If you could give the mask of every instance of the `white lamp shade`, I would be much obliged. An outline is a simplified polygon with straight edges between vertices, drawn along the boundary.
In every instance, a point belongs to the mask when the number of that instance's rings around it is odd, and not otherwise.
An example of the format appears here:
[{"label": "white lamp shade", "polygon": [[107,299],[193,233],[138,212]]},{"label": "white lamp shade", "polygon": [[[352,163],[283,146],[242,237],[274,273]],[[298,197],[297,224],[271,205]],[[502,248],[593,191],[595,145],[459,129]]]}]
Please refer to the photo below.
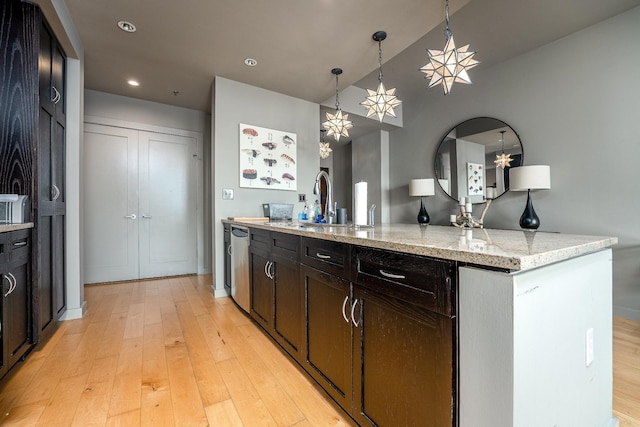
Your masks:
[{"label": "white lamp shade", "polygon": [[546,165],[532,165],[528,166],[522,166],[509,169],[509,189],[513,191],[521,191],[541,189],[550,189],[550,166]]},{"label": "white lamp shade", "polygon": [[434,183],[434,179],[412,179],[409,184],[409,196],[431,196],[435,194]]}]

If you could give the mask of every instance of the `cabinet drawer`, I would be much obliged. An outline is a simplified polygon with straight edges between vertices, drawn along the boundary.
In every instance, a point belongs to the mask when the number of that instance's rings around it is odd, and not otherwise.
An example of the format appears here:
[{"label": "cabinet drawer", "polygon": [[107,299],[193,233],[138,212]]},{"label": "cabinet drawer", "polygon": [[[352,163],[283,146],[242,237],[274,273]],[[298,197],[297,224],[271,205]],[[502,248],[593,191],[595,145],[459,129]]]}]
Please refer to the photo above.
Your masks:
[{"label": "cabinet drawer", "polygon": [[299,257],[298,257],[300,245],[300,237],[296,235],[292,235],[284,233],[272,232],[271,235],[271,249],[273,253],[281,255],[288,259],[293,260],[297,262]]},{"label": "cabinet drawer", "polygon": [[348,244],[318,239],[303,237],[301,245],[302,246],[301,261],[302,263],[343,278],[350,279],[350,247]]},{"label": "cabinet drawer", "polygon": [[250,231],[250,245],[252,248],[265,250],[266,251],[270,251],[270,232],[261,229],[251,228]]},{"label": "cabinet drawer", "polygon": [[11,253],[11,261],[14,265],[17,262],[25,262],[29,259],[30,249],[30,229],[22,229],[24,230],[15,231],[10,233],[10,239],[9,244]]},{"label": "cabinet drawer", "polygon": [[4,233],[0,233],[0,264],[4,264],[8,259],[8,256],[10,251],[9,240],[10,232],[6,232]]},{"label": "cabinet drawer", "polygon": [[362,286],[444,315],[451,316],[455,314],[454,294],[455,290],[455,266],[454,262],[425,257],[361,247],[354,247],[354,272],[356,276],[356,283]]}]

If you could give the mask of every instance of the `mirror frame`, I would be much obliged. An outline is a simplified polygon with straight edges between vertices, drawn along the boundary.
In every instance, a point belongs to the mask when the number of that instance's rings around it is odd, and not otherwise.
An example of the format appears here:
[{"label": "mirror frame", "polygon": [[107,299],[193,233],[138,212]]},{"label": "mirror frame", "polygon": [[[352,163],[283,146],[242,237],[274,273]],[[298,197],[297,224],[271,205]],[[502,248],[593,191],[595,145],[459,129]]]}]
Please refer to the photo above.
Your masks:
[{"label": "mirror frame", "polygon": [[[521,139],[519,135],[512,126],[502,120],[493,117],[483,116],[471,118],[458,123],[447,131],[440,140],[439,144],[438,144],[434,158],[434,174],[440,188],[450,199],[457,201],[459,200],[453,197],[450,191],[445,190],[441,181],[444,177],[439,174],[440,167],[439,166],[439,159],[438,155],[441,151],[441,148],[445,142],[449,143],[449,135],[460,126],[475,120],[489,120],[499,122],[504,125],[500,127],[508,128],[512,131],[520,146],[520,164],[512,167],[524,166],[524,147]],[[496,195],[495,200],[510,190],[509,189],[508,184],[502,193]],[[482,202],[476,198],[472,203],[475,204],[484,203],[484,194]],[[485,158],[484,167],[486,171],[486,160]]]}]

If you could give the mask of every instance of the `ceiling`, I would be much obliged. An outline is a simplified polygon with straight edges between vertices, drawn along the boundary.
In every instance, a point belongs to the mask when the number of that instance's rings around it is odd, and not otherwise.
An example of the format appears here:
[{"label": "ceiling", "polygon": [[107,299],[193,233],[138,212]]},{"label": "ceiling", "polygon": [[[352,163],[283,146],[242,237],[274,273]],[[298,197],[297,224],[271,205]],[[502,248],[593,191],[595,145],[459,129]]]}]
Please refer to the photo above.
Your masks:
[{"label": "ceiling", "polygon": [[[426,48],[443,49],[444,0],[179,0],[64,0],[82,41],[85,52],[85,88],[209,112],[211,108],[211,86],[215,75],[317,103],[331,99],[335,93],[335,76],[329,71],[336,66],[344,69],[340,79],[340,89],[351,85],[374,88],[377,84],[378,44],[370,38],[375,31],[384,29],[389,35],[382,43],[384,80],[387,87],[396,87],[400,100],[416,96],[443,97],[442,90],[434,88],[427,90],[424,75],[417,70],[427,62]],[[639,5],[639,0],[450,0],[450,25],[459,45],[470,43],[481,63],[476,69],[491,66]],[[119,20],[131,21],[137,28],[136,33],[125,33],[116,26]],[[244,65],[244,58],[254,58],[259,63],[254,68]],[[138,79],[140,87],[127,86],[128,79]]]}]

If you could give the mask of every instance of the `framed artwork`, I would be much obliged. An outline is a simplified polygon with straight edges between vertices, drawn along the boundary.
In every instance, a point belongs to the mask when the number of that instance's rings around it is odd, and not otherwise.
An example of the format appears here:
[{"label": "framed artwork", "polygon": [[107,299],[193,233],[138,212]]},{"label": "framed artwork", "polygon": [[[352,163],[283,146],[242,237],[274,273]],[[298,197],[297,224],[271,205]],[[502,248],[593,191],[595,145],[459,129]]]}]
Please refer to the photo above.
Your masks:
[{"label": "framed artwork", "polygon": [[472,163],[468,162],[467,165],[467,187],[468,195],[471,196],[477,195],[482,196],[484,195],[484,165],[479,163]]},{"label": "framed artwork", "polygon": [[239,130],[240,187],[251,188],[286,190],[297,191],[297,137],[295,133],[276,130],[240,123]]}]

